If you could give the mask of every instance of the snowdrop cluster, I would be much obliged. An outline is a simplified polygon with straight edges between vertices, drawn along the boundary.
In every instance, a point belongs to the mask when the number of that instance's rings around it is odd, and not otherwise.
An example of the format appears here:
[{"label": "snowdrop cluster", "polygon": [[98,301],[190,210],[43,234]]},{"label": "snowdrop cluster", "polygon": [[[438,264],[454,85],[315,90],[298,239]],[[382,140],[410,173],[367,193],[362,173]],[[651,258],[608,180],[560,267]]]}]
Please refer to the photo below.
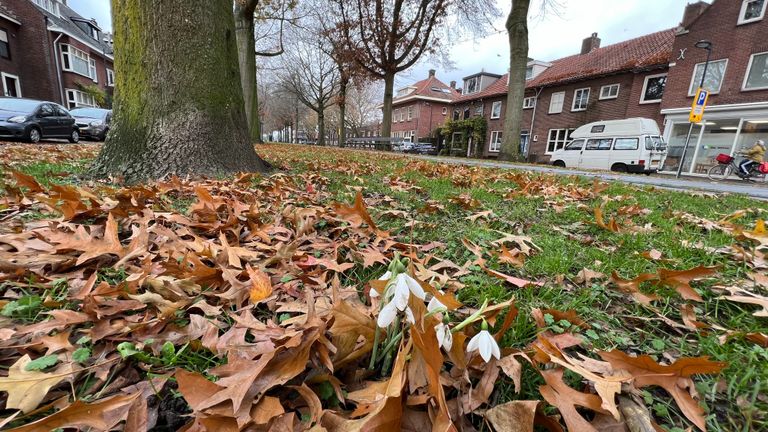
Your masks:
[{"label": "snowdrop cluster", "polygon": [[[408,305],[411,294],[424,301],[427,295],[419,283],[419,282],[406,273],[399,273],[387,286],[383,295],[384,306],[381,308],[377,322],[377,325],[382,328],[386,328],[393,323],[399,312],[404,312],[408,322],[414,325],[415,321],[412,310]],[[390,280],[393,274],[388,270],[379,280]]]}]

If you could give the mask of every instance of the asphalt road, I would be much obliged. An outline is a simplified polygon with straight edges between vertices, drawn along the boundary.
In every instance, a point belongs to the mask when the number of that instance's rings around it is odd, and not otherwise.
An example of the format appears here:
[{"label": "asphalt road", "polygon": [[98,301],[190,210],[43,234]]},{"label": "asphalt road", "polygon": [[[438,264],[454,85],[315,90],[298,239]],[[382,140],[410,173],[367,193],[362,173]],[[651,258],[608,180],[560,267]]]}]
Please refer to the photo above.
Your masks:
[{"label": "asphalt road", "polygon": [[768,200],[768,182],[757,182],[725,181],[717,183],[704,178],[691,177],[676,179],[673,175],[661,174],[656,174],[649,176],[638,174],[624,174],[596,171],[587,171],[553,167],[549,165],[541,165],[521,164],[484,160],[431,156],[414,155],[411,157],[450,164],[488,167],[493,168],[506,168],[545,173],[575,175],[592,178],[596,178],[607,181],[619,181],[632,184],[658,187],[663,189],[702,191],[716,193],[724,193],[743,194],[757,199]]}]

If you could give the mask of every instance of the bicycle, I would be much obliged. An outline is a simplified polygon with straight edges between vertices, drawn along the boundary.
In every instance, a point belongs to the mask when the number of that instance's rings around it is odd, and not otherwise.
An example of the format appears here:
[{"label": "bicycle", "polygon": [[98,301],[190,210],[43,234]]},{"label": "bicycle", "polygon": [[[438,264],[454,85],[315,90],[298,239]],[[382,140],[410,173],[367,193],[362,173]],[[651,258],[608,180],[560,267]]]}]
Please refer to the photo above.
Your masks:
[{"label": "bicycle", "polygon": [[741,170],[735,162],[735,158],[726,154],[719,154],[715,159],[718,163],[718,164],[710,168],[707,174],[709,179],[716,182],[721,181],[735,174],[743,180],[748,181],[765,178],[765,173],[760,171],[760,164],[756,164],[751,167],[748,175],[742,174]]}]

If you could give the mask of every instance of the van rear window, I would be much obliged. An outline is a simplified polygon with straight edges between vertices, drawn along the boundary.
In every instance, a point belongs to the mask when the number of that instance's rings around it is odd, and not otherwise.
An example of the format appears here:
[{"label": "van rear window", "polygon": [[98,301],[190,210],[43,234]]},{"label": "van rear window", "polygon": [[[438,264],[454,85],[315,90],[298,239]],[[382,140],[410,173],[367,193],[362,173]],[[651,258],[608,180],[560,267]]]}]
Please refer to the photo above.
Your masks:
[{"label": "van rear window", "polygon": [[609,138],[605,138],[601,139],[590,139],[587,141],[585,149],[588,150],[610,150],[613,139]]},{"label": "van rear window", "polygon": [[639,146],[639,138],[616,138],[614,146],[614,150],[637,150]]},{"label": "van rear window", "polygon": [[604,132],[605,129],[605,125],[596,125],[591,128],[591,133],[600,133]]}]

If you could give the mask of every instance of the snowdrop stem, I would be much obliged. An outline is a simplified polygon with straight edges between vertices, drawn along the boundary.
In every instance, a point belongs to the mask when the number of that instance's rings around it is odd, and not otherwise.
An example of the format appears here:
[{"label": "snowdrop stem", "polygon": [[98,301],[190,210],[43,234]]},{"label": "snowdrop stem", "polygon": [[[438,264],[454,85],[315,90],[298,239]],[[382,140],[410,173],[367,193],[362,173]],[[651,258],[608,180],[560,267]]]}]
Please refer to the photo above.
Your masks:
[{"label": "snowdrop stem", "polygon": [[448,309],[446,308],[439,308],[425,314],[424,317],[425,318],[429,317],[438,313],[441,313],[448,312]]},{"label": "snowdrop stem", "polygon": [[379,342],[381,329],[377,326],[376,326],[374,338],[373,349],[369,365],[369,370],[374,370],[377,357],[377,355]]},{"label": "snowdrop stem", "polygon": [[402,330],[401,332],[397,334],[392,338],[390,340],[382,352],[377,360],[378,361],[382,360],[386,354],[389,354],[393,349],[396,344],[401,340],[403,334]]},{"label": "snowdrop stem", "polygon": [[452,333],[455,333],[461,330],[465,327],[479,320],[480,319],[484,319],[483,314],[487,308],[488,304],[488,300],[487,297],[479,310],[474,313],[466,319],[451,330]]}]

